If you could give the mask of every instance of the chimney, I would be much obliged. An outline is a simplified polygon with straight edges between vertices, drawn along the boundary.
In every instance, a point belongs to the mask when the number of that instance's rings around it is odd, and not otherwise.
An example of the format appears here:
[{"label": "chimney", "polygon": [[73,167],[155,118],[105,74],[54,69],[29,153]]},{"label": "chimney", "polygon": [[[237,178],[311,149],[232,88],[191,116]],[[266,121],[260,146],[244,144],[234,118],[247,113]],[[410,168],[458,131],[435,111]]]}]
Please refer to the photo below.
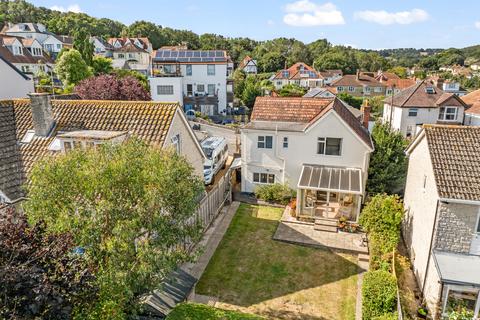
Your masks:
[{"label": "chimney", "polygon": [[356,71],[356,80],[359,80],[360,78],[360,71],[358,68]]},{"label": "chimney", "polygon": [[50,95],[47,93],[30,93],[29,95],[31,103],[30,102],[33,123],[35,135],[45,137],[49,135],[55,123],[53,118],[53,114],[50,101]]},{"label": "chimney", "polygon": [[368,130],[369,126],[370,116],[371,110],[371,106],[369,106],[369,104],[368,99],[365,99],[363,105],[361,106],[362,118],[362,123],[364,127]]}]

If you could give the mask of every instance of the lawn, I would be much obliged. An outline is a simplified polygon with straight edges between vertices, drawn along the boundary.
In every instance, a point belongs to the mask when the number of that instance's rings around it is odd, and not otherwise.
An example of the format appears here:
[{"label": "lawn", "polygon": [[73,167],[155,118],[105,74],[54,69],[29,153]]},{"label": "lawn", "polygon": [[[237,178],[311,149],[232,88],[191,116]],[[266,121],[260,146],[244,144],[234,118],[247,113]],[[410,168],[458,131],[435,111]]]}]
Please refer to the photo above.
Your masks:
[{"label": "lawn", "polygon": [[326,249],[324,250],[284,243],[272,240],[275,231],[283,209],[242,204],[239,208],[228,230],[196,287],[196,293],[217,297],[220,302],[217,306],[224,309],[233,309],[264,316],[269,319],[355,319],[355,309],[358,267],[356,263],[358,258],[354,255],[335,253]]}]

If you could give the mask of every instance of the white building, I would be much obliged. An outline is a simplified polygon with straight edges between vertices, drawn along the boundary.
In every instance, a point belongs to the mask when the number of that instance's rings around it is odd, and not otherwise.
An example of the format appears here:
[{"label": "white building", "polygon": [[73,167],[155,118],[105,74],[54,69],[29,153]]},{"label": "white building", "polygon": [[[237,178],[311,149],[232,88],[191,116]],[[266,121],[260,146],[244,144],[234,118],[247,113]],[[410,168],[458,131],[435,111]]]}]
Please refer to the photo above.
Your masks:
[{"label": "white building", "polygon": [[94,54],[110,58],[113,56],[113,46],[111,46],[108,42],[104,41],[101,37],[96,36],[92,36],[91,38],[90,36],[90,41],[94,46]]},{"label": "white building", "polygon": [[403,229],[405,241],[410,254],[413,270],[423,297],[433,319],[453,319],[450,312],[465,310],[469,319],[479,319],[480,313],[480,172],[478,164],[480,160],[480,127],[433,125],[426,125],[407,149],[409,161],[404,200],[405,216]]},{"label": "white building", "polygon": [[284,86],[290,84],[294,84],[305,88],[309,88],[322,87],[326,85],[324,77],[318,72],[310,66],[302,62],[298,62],[293,65],[287,69],[281,70],[271,77],[270,79],[277,90],[280,90]]},{"label": "white building", "polygon": [[243,71],[247,74],[257,74],[258,70],[257,65],[257,60],[252,59],[251,57],[247,55],[241,62],[238,67],[239,69]]},{"label": "white building", "polygon": [[26,98],[28,93],[34,92],[33,80],[22,72],[12,64],[5,59],[3,57],[0,52],[0,100],[6,99],[19,98]]},{"label": "white building", "polygon": [[251,122],[241,130],[242,159],[242,179],[241,188],[242,192],[254,192],[257,186],[276,183],[287,184],[297,191],[297,215],[312,218],[320,218],[337,219],[344,214],[349,220],[356,221],[365,192],[370,155],[373,150],[373,144],[367,130],[339,99],[258,97],[252,112]]},{"label": "white building", "polygon": [[153,53],[153,77],[149,78],[152,100],[157,101],[177,101],[183,106],[185,111],[193,109],[207,115],[225,115],[228,107],[232,107],[233,101],[233,86],[228,79],[233,69],[233,64],[225,51],[219,50],[210,51],[192,50],[171,47],[159,49]]},{"label": "white building", "polygon": [[115,67],[120,67],[124,69],[128,69],[137,71],[147,76],[151,75],[151,58],[152,46],[148,38],[109,38],[108,43],[112,48],[112,65]]},{"label": "white building", "polygon": [[472,92],[466,95],[461,98],[464,102],[466,104],[470,107],[469,108],[465,110],[465,118],[464,123],[465,125],[476,126],[480,126],[480,89],[477,90]]},{"label": "white building", "polygon": [[452,93],[447,93],[427,81],[422,81],[384,100],[383,117],[383,121],[390,124],[392,128],[399,131],[406,137],[412,137],[416,135],[423,124],[462,124],[464,117],[465,103],[456,95]]}]

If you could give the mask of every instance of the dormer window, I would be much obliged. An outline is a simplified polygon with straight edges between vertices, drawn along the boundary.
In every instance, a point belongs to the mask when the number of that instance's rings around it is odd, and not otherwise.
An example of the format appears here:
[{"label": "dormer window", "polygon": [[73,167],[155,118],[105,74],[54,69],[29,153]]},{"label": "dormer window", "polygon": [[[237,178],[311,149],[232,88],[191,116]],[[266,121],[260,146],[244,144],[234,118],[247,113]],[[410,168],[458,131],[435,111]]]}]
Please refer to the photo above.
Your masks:
[{"label": "dormer window", "polygon": [[428,94],[435,94],[436,92],[434,87],[428,86],[426,87],[425,88],[425,92]]},{"label": "dormer window", "polygon": [[440,107],[439,116],[438,120],[443,121],[456,121],[458,117],[458,108],[456,107]]},{"label": "dormer window", "polygon": [[284,78],[288,78],[289,76],[289,71],[288,70],[284,70],[283,72],[282,70],[282,77]]},{"label": "dormer window", "polygon": [[42,56],[42,49],[36,47],[32,47],[31,50],[33,56]]},{"label": "dormer window", "polygon": [[89,130],[79,130],[81,131],[76,131],[58,134],[50,146],[49,149],[53,151],[60,151],[67,152],[73,149],[87,149],[94,148],[98,145],[106,143],[120,143],[124,141],[127,136],[127,132],[121,131],[111,131]]},{"label": "dormer window", "polygon": [[13,54],[16,55],[23,55],[23,48],[20,46],[13,46]]}]

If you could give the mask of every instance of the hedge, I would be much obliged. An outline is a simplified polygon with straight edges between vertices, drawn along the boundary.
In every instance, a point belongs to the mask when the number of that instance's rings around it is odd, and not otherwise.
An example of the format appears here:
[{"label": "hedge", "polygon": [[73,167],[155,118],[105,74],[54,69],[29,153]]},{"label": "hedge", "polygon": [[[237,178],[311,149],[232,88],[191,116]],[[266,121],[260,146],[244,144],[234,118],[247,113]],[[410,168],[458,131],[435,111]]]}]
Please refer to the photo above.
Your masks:
[{"label": "hedge", "polygon": [[178,305],[177,305],[167,317],[166,320],[260,320],[265,319],[254,315],[245,314],[233,311],[229,311],[216,308],[201,304],[189,303],[183,303]]},{"label": "hedge", "polygon": [[362,291],[363,304],[362,309],[362,315],[364,320],[373,320],[377,317],[383,317],[396,311],[397,297],[397,288],[395,276],[384,270],[368,271],[364,276]]},{"label": "hedge", "polygon": [[295,191],[288,186],[284,184],[275,183],[275,184],[262,185],[256,187],[255,192],[256,197],[260,199],[268,202],[272,202],[284,204],[288,204],[293,197],[295,197]]}]

